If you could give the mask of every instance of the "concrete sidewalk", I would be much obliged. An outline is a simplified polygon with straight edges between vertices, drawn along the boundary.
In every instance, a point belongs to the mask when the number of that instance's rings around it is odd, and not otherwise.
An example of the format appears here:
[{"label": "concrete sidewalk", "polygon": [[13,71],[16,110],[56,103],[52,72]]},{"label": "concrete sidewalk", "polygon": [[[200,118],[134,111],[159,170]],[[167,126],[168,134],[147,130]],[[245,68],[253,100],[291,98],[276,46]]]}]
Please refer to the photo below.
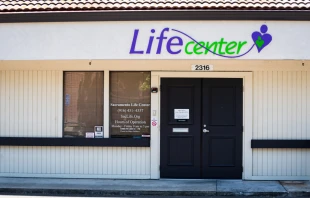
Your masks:
[{"label": "concrete sidewalk", "polygon": [[121,180],[99,179],[62,179],[40,178],[0,178],[0,194],[11,195],[40,195],[63,196],[144,196],[148,195],[177,196],[236,196],[240,195],[253,196],[263,196],[284,197],[288,196],[293,197],[310,197],[310,181],[292,182],[266,181],[253,181],[231,180],[170,180],[166,179],[156,180]]}]

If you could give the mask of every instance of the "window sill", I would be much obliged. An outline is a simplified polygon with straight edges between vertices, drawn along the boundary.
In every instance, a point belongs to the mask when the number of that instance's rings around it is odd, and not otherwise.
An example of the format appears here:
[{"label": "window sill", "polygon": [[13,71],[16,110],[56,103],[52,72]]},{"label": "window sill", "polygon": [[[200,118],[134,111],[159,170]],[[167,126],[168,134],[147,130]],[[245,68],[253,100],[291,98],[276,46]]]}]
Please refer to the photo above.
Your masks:
[{"label": "window sill", "polygon": [[78,146],[99,147],[150,147],[150,138],[48,138],[28,137],[0,137],[0,145],[3,146]]}]

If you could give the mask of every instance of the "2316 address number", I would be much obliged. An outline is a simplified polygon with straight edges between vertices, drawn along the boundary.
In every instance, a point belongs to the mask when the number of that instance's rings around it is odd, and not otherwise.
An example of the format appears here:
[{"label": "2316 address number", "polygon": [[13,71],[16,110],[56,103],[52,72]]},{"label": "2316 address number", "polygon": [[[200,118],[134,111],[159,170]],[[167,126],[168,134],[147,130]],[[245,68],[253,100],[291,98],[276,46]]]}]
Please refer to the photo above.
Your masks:
[{"label": "2316 address number", "polygon": [[191,68],[192,71],[212,71],[213,69],[213,65],[192,65]]}]

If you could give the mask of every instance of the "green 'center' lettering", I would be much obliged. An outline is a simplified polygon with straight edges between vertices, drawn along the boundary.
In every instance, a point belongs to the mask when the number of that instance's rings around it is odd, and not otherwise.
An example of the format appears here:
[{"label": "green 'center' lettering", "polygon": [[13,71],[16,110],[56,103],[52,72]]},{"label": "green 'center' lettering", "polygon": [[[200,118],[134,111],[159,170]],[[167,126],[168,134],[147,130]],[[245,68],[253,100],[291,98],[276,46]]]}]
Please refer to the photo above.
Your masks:
[{"label": "green 'center' lettering", "polygon": [[[221,38],[220,41],[209,42],[205,42],[201,41],[197,43],[193,41],[188,42],[185,46],[185,53],[189,55],[196,54],[196,55],[207,54],[210,52],[213,52],[217,54],[224,55],[229,55],[238,54],[240,53],[242,49],[247,43],[246,41],[240,41],[238,42],[234,41],[228,42],[223,39],[225,38]],[[259,38],[258,38],[256,42],[257,46],[262,46],[264,41]],[[203,52],[204,49],[204,54]]]}]

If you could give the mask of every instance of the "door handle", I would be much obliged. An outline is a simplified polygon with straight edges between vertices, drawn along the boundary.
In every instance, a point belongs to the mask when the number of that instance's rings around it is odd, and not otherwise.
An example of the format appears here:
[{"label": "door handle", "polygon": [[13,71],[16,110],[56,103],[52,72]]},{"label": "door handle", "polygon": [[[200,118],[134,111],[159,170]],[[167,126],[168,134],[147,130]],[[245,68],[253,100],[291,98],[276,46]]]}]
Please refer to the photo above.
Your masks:
[{"label": "door handle", "polygon": [[210,130],[204,129],[203,128],[203,133],[208,133],[209,131]]}]

